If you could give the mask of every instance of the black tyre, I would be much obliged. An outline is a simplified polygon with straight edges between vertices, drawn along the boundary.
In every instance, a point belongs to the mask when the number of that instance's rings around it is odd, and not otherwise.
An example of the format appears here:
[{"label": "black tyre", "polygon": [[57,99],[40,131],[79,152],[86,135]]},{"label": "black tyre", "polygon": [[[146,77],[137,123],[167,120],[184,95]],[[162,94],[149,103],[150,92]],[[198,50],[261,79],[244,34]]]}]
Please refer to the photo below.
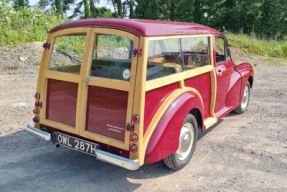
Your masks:
[{"label": "black tyre", "polygon": [[244,113],[246,110],[249,104],[250,96],[250,82],[249,84],[248,80],[244,90],[242,103],[236,108],[234,109],[234,113],[235,112],[239,114]]},{"label": "black tyre", "polygon": [[163,159],[164,163],[170,168],[172,169],[179,170],[186,166],[190,160],[194,152],[198,136],[198,127],[196,119],[192,114],[188,114],[186,117],[184,122],[180,133],[179,144],[178,150],[172,154],[167,157]]}]

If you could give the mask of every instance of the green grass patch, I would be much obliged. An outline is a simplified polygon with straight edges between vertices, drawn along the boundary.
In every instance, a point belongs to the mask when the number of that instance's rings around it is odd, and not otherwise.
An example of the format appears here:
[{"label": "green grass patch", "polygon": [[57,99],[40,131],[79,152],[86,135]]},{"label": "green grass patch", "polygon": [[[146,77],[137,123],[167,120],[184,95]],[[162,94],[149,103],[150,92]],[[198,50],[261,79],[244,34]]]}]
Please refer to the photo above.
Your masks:
[{"label": "green grass patch", "polygon": [[[254,53],[259,55],[275,57],[287,57],[287,41],[279,41],[272,39],[260,39],[246,35],[235,34],[227,33],[226,35],[228,39],[229,43],[230,46],[233,47],[238,48],[250,53]],[[287,40],[287,36],[285,39]]]}]

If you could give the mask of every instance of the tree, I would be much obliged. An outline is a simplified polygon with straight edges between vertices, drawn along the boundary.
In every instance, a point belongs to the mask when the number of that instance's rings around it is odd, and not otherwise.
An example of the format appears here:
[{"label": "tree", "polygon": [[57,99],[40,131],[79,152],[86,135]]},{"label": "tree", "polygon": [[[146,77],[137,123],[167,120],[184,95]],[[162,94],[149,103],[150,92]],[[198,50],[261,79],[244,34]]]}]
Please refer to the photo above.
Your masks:
[{"label": "tree", "polygon": [[90,12],[88,2],[88,0],[83,0],[84,6],[84,17],[85,19],[90,18]]},{"label": "tree", "polygon": [[55,4],[56,12],[62,19],[63,17],[63,12],[62,1],[60,0],[55,0]]},{"label": "tree", "polygon": [[17,11],[24,7],[29,7],[29,0],[13,0],[14,3],[13,8]]}]

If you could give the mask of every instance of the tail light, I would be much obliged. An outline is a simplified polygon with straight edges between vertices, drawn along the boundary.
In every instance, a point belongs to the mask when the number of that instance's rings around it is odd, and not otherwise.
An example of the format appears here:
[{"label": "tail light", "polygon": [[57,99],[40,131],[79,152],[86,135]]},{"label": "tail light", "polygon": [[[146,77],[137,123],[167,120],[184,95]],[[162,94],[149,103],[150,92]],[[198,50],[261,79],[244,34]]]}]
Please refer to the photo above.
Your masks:
[{"label": "tail light", "polygon": [[138,140],[138,136],[134,133],[130,135],[130,141],[135,142]]},{"label": "tail light", "polygon": [[130,145],[130,149],[129,147],[130,152],[136,152],[137,150],[137,146],[134,144]]},{"label": "tail light", "polygon": [[40,119],[38,118],[40,117],[36,116],[33,118],[33,122],[38,123]]},{"label": "tail light", "polygon": [[33,111],[34,114],[37,115],[38,115],[40,111],[39,110],[38,108],[35,108]]},{"label": "tail light", "polygon": [[38,93],[35,94],[35,99],[38,100],[40,99],[40,94]]},{"label": "tail light", "polygon": [[132,116],[132,120],[134,124],[138,123],[140,119],[138,115],[137,116],[136,114]]}]

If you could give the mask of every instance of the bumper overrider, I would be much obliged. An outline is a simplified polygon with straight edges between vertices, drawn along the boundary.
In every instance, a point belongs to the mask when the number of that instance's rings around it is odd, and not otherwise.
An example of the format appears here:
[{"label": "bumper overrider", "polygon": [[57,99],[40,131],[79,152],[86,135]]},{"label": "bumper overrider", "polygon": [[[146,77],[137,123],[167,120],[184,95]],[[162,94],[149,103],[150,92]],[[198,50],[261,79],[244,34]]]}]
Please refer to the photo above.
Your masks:
[{"label": "bumper overrider", "polygon": [[[96,152],[95,157],[99,160],[112,164],[125,168],[131,170],[137,170],[139,167],[139,159],[133,160],[126,158],[113,154],[109,153],[99,149],[97,149]],[[32,126],[28,125],[27,126],[27,131],[28,131],[39,136],[44,139],[48,141],[52,141],[52,137],[50,133],[40,130]]]}]

